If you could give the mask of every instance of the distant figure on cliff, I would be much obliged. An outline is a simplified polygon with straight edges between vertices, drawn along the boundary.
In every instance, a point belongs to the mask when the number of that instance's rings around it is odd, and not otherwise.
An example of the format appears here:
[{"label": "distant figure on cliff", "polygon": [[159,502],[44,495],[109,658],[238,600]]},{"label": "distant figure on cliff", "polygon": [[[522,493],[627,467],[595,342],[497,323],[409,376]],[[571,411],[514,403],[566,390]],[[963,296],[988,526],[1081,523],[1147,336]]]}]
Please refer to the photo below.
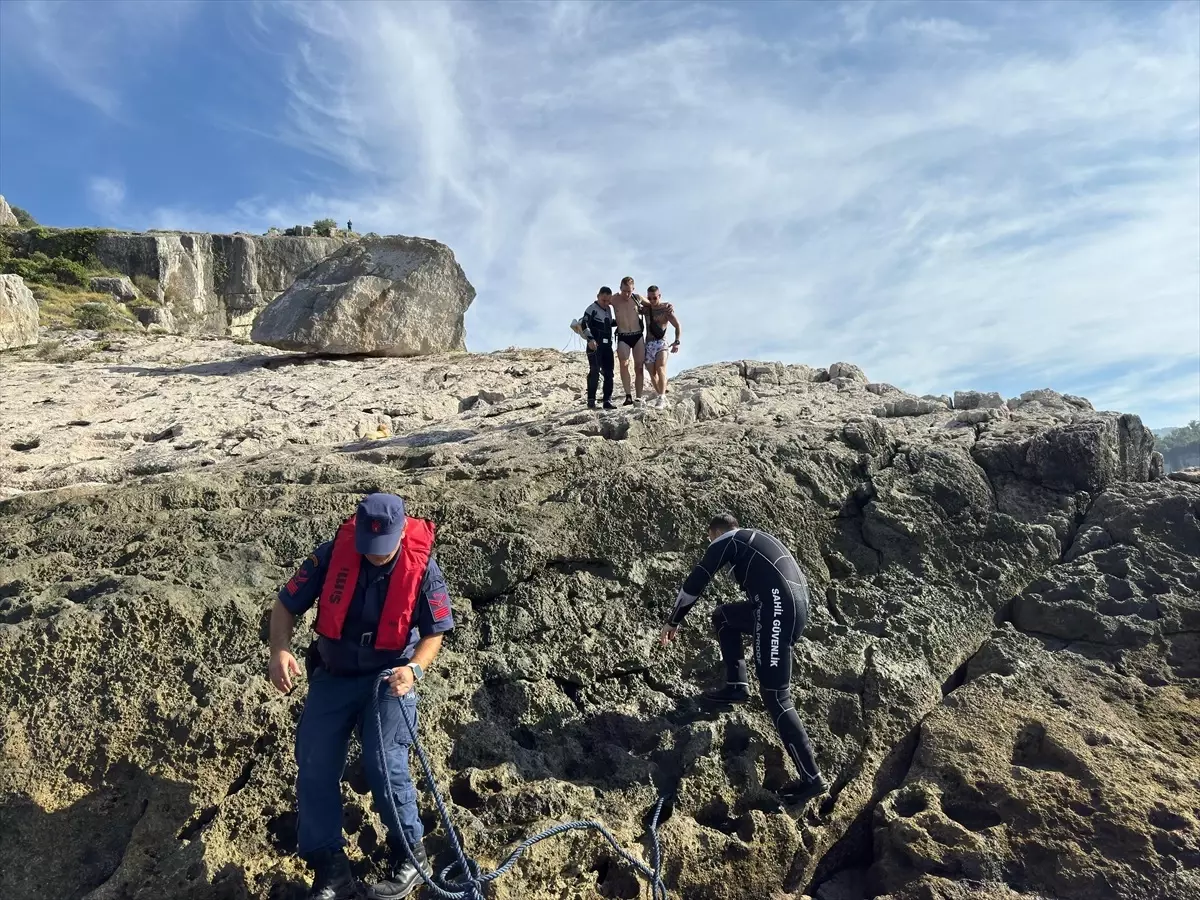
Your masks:
[{"label": "distant figure on cliff", "polygon": [[578,332],[587,342],[589,369],[587,380],[588,409],[596,409],[597,393],[601,377],[603,375],[603,407],[610,410],[616,408],[611,401],[614,387],[614,362],[612,340],[612,333],[615,321],[611,304],[612,292],[608,286],[602,286],[597,294],[596,301],[589,306],[578,323]]},{"label": "distant figure on cliff", "polygon": [[778,790],[781,799],[798,805],[823,794],[830,787],[819,771],[808,735],[796,712],[791,695],[791,650],[807,623],[809,608],[807,582],[795,559],[779,540],[764,532],[739,527],[736,517],[726,512],[713,517],[708,527],[709,549],[685,581],[660,636],[663,647],[676,637],[683,619],[716,574],[728,564],[733,578],[750,601],[718,605],[712,616],[728,681],[724,687],[704,695],[707,700],[720,703],[745,703],[751,698],[741,635],[753,635],[755,667],[762,699],[800,776]]},{"label": "distant figure on cliff", "polygon": [[[309,650],[309,688],[296,736],[298,828],[298,853],[315,870],[309,900],[348,900],[360,896],[343,845],[341,781],[352,731],[359,730],[363,747],[362,761],[375,803],[387,827],[391,858],[390,878],[366,889],[369,900],[396,900],[408,896],[423,880],[404,850],[405,840],[419,863],[428,869],[415,791],[408,768],[410,737],[401,708],[416,722],[417,698],[415,687],[439,652],[444,633],[455,627],[445,579],[431,554],[435,531],[433,523],[407,516],[402,498],[378,492],[362,499],[354,516],[340,525],[334,540],[321,544],[279,592],[270,622],[270,680],[282,692],[290,691],[300,668],[289,650],[295,619],[316,604],[316,645]],[[383,738],[382,749],[374,712],[377,699]],[[385,684],[379,674],[389,668],[392,674]],[[386,772],[381,762],[381,751],[387,755]]]},{"label": "distant figure on cliff", "polygon": [[652,284],[647,291],[646,302],[642,305],[641,312],[646,325],[645,367],[650,376],[652,389],[658,394],[654,404],[658,409],[666,406],[668,346],[665,341],[667,324],[674,326],[674,341],[669,347],[669,354],[678,352],[680,345],[681,328],[671,304],[662,301],[660,289]]},{"label": "distant figure on cliff", "polygon": [[347,220],[346,228],[347,232],[353,232],[352,222],[351,220]]}]

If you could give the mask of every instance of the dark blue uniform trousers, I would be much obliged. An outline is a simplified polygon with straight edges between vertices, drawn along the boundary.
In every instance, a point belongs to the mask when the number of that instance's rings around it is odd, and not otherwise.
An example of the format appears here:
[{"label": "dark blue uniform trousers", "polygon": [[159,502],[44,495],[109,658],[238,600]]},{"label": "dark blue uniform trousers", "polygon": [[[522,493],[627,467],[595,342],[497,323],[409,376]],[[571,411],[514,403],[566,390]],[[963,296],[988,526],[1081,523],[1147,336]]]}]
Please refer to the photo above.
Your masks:
[{"label": "dark blue uniform trousers", "polygon": [[[298,851],[300,856],[343,847],[341,781],[346,762],[350,736],[357,727],[363,746],[363,766],[379,812],[391,834],[400,827],[411,846],[422,839],[423,831],[408,763],[411,738],[401,713],[402,704],[416,725],[417,701],[415,690],[398,699],[375,674],[360,676],[335,676],[320,667],[313,674],[297,734],[296,757],[299,770],[297,785],[298,821]],[[371,691],[379,691],[384,750],[391,779],[389,786],[380,761],[378,735]],[[386,798],[389,787],[399,814],[397,821]]]}]

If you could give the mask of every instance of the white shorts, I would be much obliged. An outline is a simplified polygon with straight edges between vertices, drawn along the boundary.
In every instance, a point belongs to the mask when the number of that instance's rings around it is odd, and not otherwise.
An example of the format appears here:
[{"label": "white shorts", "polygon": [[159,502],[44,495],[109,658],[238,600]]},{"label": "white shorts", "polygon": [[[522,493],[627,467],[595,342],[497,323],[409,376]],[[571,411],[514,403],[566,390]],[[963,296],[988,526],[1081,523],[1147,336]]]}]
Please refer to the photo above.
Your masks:
[{"label": "white shorts", "polygon": [[651,369],[654,365],[660,355],[668,352],[668,346],[665,339],[647,341],[645,353],[645,365],[647,369]]}]

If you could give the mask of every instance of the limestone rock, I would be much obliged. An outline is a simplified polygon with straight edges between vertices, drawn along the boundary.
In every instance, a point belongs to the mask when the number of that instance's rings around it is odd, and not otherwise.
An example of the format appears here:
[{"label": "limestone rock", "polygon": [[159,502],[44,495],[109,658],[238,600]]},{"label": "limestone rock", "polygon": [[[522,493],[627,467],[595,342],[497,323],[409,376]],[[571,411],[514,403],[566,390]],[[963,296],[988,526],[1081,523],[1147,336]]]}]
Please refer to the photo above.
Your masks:
[{"label": "limestone rock", "polygon": [[874,414],[879,417],[886,418],[917,416],[946,411],[946,405],[937,400],[923,399],[910,397],[903,398],[889,401],[882,406],[876,408]]},{"label": "limestone rock", "polygon": [[[1134,899],[1190,895],[1195,750],[1197,515],[1196,487],[1163,479],[1141,484],[1143,451],[1134,421],[1080,409],[1066,422],[1038,403],[969,428],[946,428],[957,412],[942,405],[923,416],[876,418],[873,407],[905,396],[837,385],[809,369],[746,361],[700,367],[673,377],[669,409],[584,410],[584,355],[539,351],[345,359],[290,355],[227,341],[137,335],[95,347],[91,356],[53,364],[18,349],[19,365],[0,365],[0,420],[23,424],[0,448],[0,646],[0,897],[120,897],[267,900],[303,894],[296,852],[294,732],[307,684],[283,697],[265,682],[265,619],[277,589],[369,490],[395,490],[439,525],[438,559],[449,580],[458,624],[421,687],[421,736],[467,850],[490,869],[525,835],[566,819],[602,819],[628,851],[646,858],[645,817],[660,790],[675,798],[660,832],[671,896],[717,900],[886,894],[897,899],[1029,896]],[[782,808],[772,792],[791,772],[761,703],[715,712],[696,699],[722,673],[707,613],[738,593],[719,578],[669,648],[657,647],[657,631],[681,581],[703,550],[706,518],[720,508],[777,533],[810,575],[810,623],[794,650],[796,703],[835,792],[802,810]],[[538,846],[494,886],[495,900],[636,897],[640,887],[608,845],[593,835],[574,833]],[[352,744],[344,783],[346,840],[358,874],[371,878],[385,866],[382,824],[365,786],[358,742]],[[427,844],[439,867],[449,860],[446,835],[431,827]],[[297,623],[296,652],[311,639],[311,614]],[[1001,619],[1053,631],[1026,635]]]},{"label": "limestone rock", "polygon": [[868,379],[861,368],[853,364],[842,362],[834,362],[828,369],[829,379],[834,380],[840,378],[845,378],[855,382],[868,383]]},{"label": "limestone rock", "polygon": [[1200,485],[1200,468],[1188,468],[1169,473],[1166,478],[1176,481],[1192,484]]},{"label": "limestone rock", "polygon": [[282,349],[339,354],[362,354],[378,356],[413,356],[465,349],[465,312],[476,295],[448,246],[422,238],[392,237],[366,240],[347,246],[301,277],[258,316],[250,335],[255,342]]},{"label": "limestone rock", "polygon": [[141,325],[148,329],[164,332],[173,332],[177,330],[174,317],[169,309],[159,306],[138,306],[131,310]]},{"label": "limestone rock", "polygon": [[11,208],[2,195],[0,195],[0,227],[18,227],[19,223]]},{"label": "limestone rock", "polygon": [[956,391],[953,396],[953,406],[956,410],[1001,409],[1007,407],[1004,400],[998,392],[983,393],[975,391],[968,391],[964,392]]},{"label": "limestone rock", "polygon": [[129,278],[125,276],[115,277],[92,277],[89,284],[89,290],[98,293],[108,293],[121,303],[138,300],[140,294]]},{"label": "limestone rock", "polygon": [[258,312],[290,285],[296,277],[346,244],[342,238],[230,235],[195,233],[156,232],[143,234],[109,233],[99,238],[94,252],[101,263],[132,278],[143,275],[158,284],[153,300],[167,310],[173,328],[185,333],[245,335]]},{"label": "limestone rock", "polygon": [[[969,883],[982,893],[968,896],[1004,896],[1005,885],[1019,885],[1021,895],[1081,900],[1104,898],[1170,900],[1200,895],[1200,760],[1194,752],[1200,719],[1193,695],[1200,670],[1200,571],[1195,562],[1200,549],[1200,489],[1161,482],[1122,486],[1098,499],[1087,521],[1112,533],[1120,543],[1051,570],[1053,588],[1033,588],[1045,614],[1034,622],[1018,611],[1013,623],[994,633],[970,662],[965,680],[921,726],[918,747],[904,783],[883,800],[874,817],[875,857],[872,885],[891,898],[960,896],[948,888]],[[1131,644],[1125,620],[1135,620],[1142,639]]]},{"label": "limestone rock", "polygon": [[39,335],[39,314],[36,300],[20,276],[13,274],[0,275],[0,350],[29,346],[38,343]]}]

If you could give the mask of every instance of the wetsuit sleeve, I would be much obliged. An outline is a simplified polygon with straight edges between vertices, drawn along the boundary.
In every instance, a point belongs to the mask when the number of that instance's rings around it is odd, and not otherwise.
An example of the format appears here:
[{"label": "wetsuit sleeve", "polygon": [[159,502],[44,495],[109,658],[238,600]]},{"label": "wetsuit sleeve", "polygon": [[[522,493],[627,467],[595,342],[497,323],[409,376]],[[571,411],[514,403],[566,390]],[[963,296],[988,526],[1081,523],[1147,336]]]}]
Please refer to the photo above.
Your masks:
[{"label": "wetsuit sleeve", "polygon": [[417,625],[421,637],[427,637],[449,631],[455,627],[449,593],[443,574],[435,560],[430,558],[422,585],[417,614]]},{"label": "wetsuit sleeve", "polygon": [[580,320],[582,335],[586,340],[596,340],[592,333],[592,329],[591,306],[585,310],[583,315]]},{"label": "wetsuit sleeve", "polygon": [[320,544],[310,556],[306,558],[299,568],[279,592],[278,599],[295,617],[301,615],[314,605],[320,595],[332,553],[333,541]]},{"label": "wetsuit sleeve", "polygon": [[733,548],[732,537],[712,542],[701,560],[693,569],[685,581],[677,597],[675,605],[668,619],[668,625],[675,627],[681,624],[687,613],[710,583],[712,579],[728,561],[728,555]]}]

